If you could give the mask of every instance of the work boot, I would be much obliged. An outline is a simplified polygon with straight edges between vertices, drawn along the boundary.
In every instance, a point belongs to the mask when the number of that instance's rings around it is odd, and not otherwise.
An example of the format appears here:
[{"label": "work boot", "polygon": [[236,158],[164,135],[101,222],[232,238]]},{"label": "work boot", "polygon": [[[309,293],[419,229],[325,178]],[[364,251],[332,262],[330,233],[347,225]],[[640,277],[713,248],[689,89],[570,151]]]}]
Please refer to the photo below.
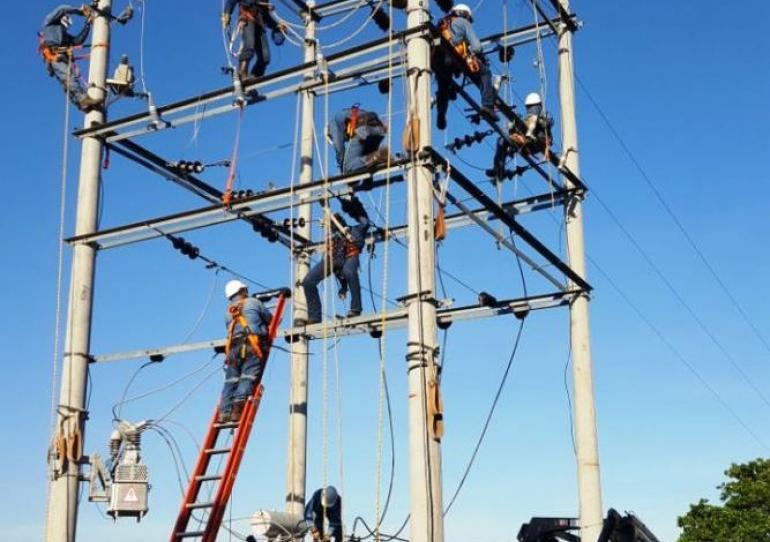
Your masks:
[{"label": "work boot", "polygon": [[441,114],[438,114],[436,124],[438,129],[441,130],[445,130],[447,125],[446,119],[445,115]]},{"label": "work boot", "polygon": [[480,111],[481,115],[490,120],[494,122],[499,121],[499,117],[493,107],[483,106]]},{"label": "work boot", "polygon": [[[384,146],[379,149],[366,157],[365,161],[367,168],[370,168],[387,164],[390,155],[388,146]],[[392,163],[394,160],[392,156],[391,155],[390,160]]]},{"label": "work boot", "polygon": [[221,424],[227,423],[230,421],[231,417],[231,412],[226,410],[222,411],[220,411],[219,414],[217,422]]},{"label": "work boot", "polygon": [[245,401],[237,401],[233,403],[233,408],[230,417],[229,422],[239,422],[245,405]]},{"label": "work boot", "polygon": [[347,312],[346,318],[354,318],[360,316],[362,312],[361,310],[354,310],[352,309]]},{"label": "work boot", "polygon": [[81,111],[86,112],[99,107],[103,104],[103,99],[93,98],[88,95],[86,95],[78,102],[78,106]]}]

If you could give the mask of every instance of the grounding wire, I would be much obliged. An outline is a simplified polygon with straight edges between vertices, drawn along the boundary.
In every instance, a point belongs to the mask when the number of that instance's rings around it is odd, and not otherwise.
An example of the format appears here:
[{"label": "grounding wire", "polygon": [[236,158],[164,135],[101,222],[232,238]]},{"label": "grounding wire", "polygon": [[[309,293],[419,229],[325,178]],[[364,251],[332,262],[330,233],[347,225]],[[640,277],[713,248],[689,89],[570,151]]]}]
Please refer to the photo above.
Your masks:
[{"label": "grounding wire", "polygon": [[448,504],[443,511],[444,517],[450,511],[465,483],[474,463],[480,448],[483,442],[508,377],[517,352],[524,327],[525,320],[523,317],[520,321],[519,327],[511,354],[490,408],[484,423],[483,427],[468,463],[462,476]]},{"label": "grounding wire", "polygon": [[346,43],[360,34],[367,27],[369,23],[374,17],[383,4],[384,0],[379,0],[376,7],[373,7],[371,12],[367,17],[360,27],[355,30],[339,40],[330,44],[326,44],[324,47],[327,49],[335,48]]},{"label": "grounding wire", "polygon": [[167,390],[200,372],[210,365],[211,361],[218,355],[214,353],[214,356],[196,368],[184,375],[161,386],[126,399],[128,390],[139,373],[146,367],[158,362],[149,361],[138,368],[129,381],[119,402],[112,406],[114,420],[119,420],[123,405]]}]

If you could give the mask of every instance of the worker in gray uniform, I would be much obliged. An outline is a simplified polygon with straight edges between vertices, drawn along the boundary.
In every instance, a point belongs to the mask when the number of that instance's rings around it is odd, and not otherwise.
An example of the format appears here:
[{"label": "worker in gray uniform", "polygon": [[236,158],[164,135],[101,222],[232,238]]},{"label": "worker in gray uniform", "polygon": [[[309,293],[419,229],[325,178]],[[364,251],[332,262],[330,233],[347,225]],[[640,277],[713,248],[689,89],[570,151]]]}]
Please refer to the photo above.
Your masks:
[{"label": "worker in gray uniform", "polygon": [[222,25],[225,30],[229,29],[232,14],[237,4],[239,7],[238,28],[241,33],[242,47],[238,58],[239,62],[238,73],[241,80],[245,81],[249,76],[249,65],[252,59],[257,58],[251,71],[251,76],[260,77],[265,74],[266,69],[271,59],[269,43],[267,37],[266,28],[272,30],[273,40],[278,44],[282,42],[284,26],[273,18],[272,12],[274,8],[268,0],[226,0],[222,17]]},{"label": "worker in gray uniform", "polygon": [[333,272],[340,284],[339,295],[343,299],[349,290],[351,298],[350,309],[347,314],[347,318],[359,316],[362,312],[361,289],[359,277],[359,256],[365,243],[366,235],[371,225],[367,214],[360,201],[354,197],[341,203],[343,209],[358,225],[348,226],[341,214],[332,214],[326,209],[327,218],[324,222],[326,227],[332,228],[328,237],[323,258],[306,275],[302,283],[307,302],[308,318],[306,323],[310,325],[318,323],[322,320],[322,305],[317,286]]},{"label": "worker in gray uniform", "polygon": [[[473,81],[480,87],[481,97],[481,114],[488,119],[494,121],[500,120],[494,109],[496,96],[490,69],[483,51],[482,45],[475,32],[472,25],[473,20],[471,8],[465,4],[456,4],[439,25],[439,34],[453,46],[454,52],[442,47],[435,47],[432,63],[437,85],[436,99],[437,117],[437,127],[441,130],[446,129],[446,115],[449,101],[455,98],[453,90],[453,78],[462,73],[468,73]],[[461,60],[465,66],[460,65]]]},{"label": "worker in gray uniform", "polygon": [[337,113],[327,129],[327,133],[334,147],[337,162],[340,172],[344,174],[381,165],[387,161],[389,152],[387,146],[380,147],[388,129],[376,113],[364,110],[356,104]]},{"label": "worker in gray uniform", "polygon": [[[102,100],[88,96],[87,88],[81,80],[79,72],[73,58],[73,48],[83,45],[90,33],[93,10],[85,4],[79,7],[63,4],[57,7],[44,19],[43,26],[39,35],[39,50],[50,76],[55,77],[61,83],[73,104],[83,111],[87,111],[102,104]],[[74,36],[67,31],[73,24],[73,15],[81,16],[86,19],[81,31]]]},{"label": "worker in gray uniform", "polygon": [[552,143],[552,129],[554,122],[552,117],[544,110],[541,96],[535,92],[527,94],[525,99],[526,115],[523,120],[526,130],[522,133],[512,128],[509,136],[514,146],[502,137],[498,138],[490,177],[501,178],[505,170],[505,163],[508,157],[511,157],[518,153],[531,155],[541,153],[547,153]]},{"label": "worker in gray uniform", "polygon": [[261,381],[269,340],[268,334],[272,315],[258,299],[249,296],[247,285],[238,280],[231,280],[225,286],[225,294],[229,302],[226,317],[226,323],[228,331],[225,348],[225,380],[219,410],[219,423],[238,422],[246,402],[251,395],[256,385]]}]

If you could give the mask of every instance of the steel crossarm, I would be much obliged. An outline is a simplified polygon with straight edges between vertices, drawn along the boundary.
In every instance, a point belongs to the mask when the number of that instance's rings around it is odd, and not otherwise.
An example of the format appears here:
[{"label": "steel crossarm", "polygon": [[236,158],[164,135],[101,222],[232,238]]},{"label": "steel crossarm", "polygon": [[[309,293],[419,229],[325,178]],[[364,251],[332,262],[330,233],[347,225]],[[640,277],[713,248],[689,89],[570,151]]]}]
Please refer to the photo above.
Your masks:
[{"label": "steel crossarm", "polygon": [[452,167],[449,162],[433,149],[428,149],[432,156],[434,163],[440,164],[447,169],[452,180],[462,188],[467,194],[475,199],[507,226],[520,238],[543,257],[548,263],[552,265],[582,289],[589,293],[592,289],[591,285],[581,277],[538,239],[506,212],[493,200],[457,169]]},{"label": "steel crossarm", "polygon": [[[400,77],[403,73],[400,51],[388,52],[390,44],[389,37],[385,37],[327,56],[321,63],[317,60],[274,72],[244,86],[244,93],[256,91],[259,96],[248,101],[248,106],[310,88],[320,88],[325,86],[324,78],[316,73],[324,65],[329,67],[334,74],[328,83],[328,92],[346,90],[360,81],[370,84],[388,76],[389,55],[392,62],[393,77]],[[184,99],[156,108],[162,123],[155,125],[153,116],[149,111],[127,116],[98,125],[75,130],[74,135],[79,138],[98,136],[113,142],[195,122],[237,110],[240,106],[234,103],[235,89],[232,85]],[[553,33],[548,26],[532,24],[503,33],[493,34],[481,40],[487,53],[494,51],[496,47],[507,45],[520,45],[534,41],[538,35],[543,38]],[[393,41],[401,42],[412,34],[432,32],[432,26],[425,26],[393,34]],[[353,65],[349,62],[364,56],[364,61]]]},{"label": "steel crossarm", "polygon": [[[453,308],[449,307],[439,308],[437,312],[437,321],[439,326],[448,327],[455,322],[480,319],[513,314],[523,317],[527,312],[568,305],[576,296],[584,294],[584,290],[569,290],[504,300],[488,305],[476,304]],[[367,334],[377,336],[385,331],[404,328],[407,324],[407,308],[400,308],[384,313],[374,313],[347,319],[335,319],[310,326],[298,326],[280,331],[288,342],[299,336],[305,336],[311,339],[318,339]],[[174,355],[203,350],[223,351],[225,339],[213,339],[205,341],[171,346],[97,355],[91,357],[91,363],[103,363],[150,358],[158,360]]]},{"label": "steel crossarm", "polygon": [[363,181],[372,180],[371,186],[376,188],[385,182],[381,178],[390,174],[390,183],[400,182],[403,178],[399,173],[408,161],[403,160],[395,162],[388,168],[383,168],[373,172],[362,172],[318,180],[304,185],[278,189],[234,200],[228,211],[221,204],[213,205],[103,230],[89,234],[65,239],[70,244],[94,243],[101,249],[112,248],[143,241],[241,219],[248,219],[254,216],[288,209],[301,201],[306,202],[322,201],[329,197],[338,197],[360,189],[357,185]]}]

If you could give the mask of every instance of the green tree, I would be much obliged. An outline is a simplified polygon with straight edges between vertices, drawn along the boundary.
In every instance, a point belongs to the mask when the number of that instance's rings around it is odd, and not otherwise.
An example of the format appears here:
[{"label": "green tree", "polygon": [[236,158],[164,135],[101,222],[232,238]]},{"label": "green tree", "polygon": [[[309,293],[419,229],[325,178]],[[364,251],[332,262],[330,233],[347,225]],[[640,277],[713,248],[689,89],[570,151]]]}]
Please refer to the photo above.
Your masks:
[{"label": "green tree", "polygon": [[770,542],[770,459],[758,459],[744,464],[733,464],[725,473],[729,480],[719,486],[721,505],[710,504],[708,500],[702,498],[697,504],[691,505],[688,513],[678,518],[678,524],[683,530],[677,542]]}]

